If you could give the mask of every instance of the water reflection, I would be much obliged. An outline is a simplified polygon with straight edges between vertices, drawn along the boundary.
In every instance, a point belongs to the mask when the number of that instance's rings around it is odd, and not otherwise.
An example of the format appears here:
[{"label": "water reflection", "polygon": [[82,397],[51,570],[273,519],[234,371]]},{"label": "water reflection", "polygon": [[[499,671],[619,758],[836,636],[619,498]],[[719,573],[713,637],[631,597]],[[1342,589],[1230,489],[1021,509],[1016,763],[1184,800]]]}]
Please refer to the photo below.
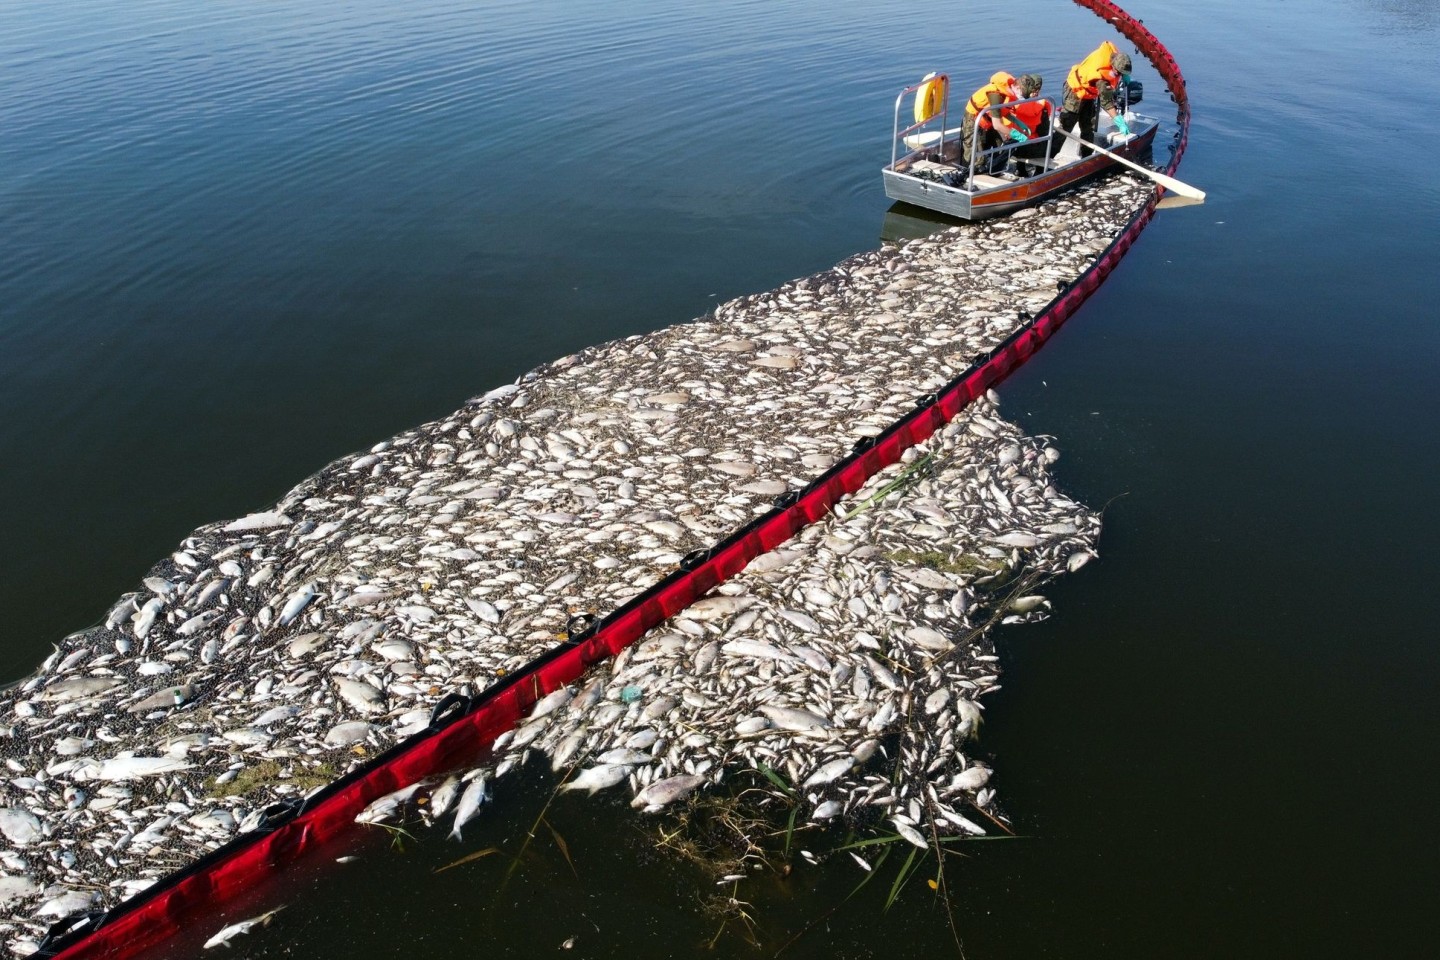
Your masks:
[{"label": "water reflection", "polygon": [[880,234],[881,242],[896,243],[926,237],[964,223],[944,215],[897,200],[885,213]]}]

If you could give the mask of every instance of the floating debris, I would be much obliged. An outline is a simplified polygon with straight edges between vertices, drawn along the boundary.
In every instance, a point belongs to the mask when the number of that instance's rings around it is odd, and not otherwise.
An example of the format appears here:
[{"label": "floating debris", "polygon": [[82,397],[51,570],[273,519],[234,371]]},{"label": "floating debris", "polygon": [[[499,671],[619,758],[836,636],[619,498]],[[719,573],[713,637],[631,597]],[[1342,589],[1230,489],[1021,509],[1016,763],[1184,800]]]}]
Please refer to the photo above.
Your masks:
[{"label": "floating debris", "polygon": [[[603,616],[669,574],[688,552],[709,546],[845,456],[856,437],[874,436],[1013,332],[1101,253],[1148,197],[1149,186],[1122,175],[1012,216],[857,255],[822,273],[722,305],[702,320],[589,348],[473,400],[454,413],[330,464],[265,511],[196,529],[95,627],[66,637],[35,675],[0,695],[8,779],[0,824],[0,906],[13,952],[31,951],[52,920],[114,905],[261,822],[266,806],[299,796],[428,725],[433,708],[448,692],[481,690],[551,647],[574,615]],[[1052,449],[1022,436],[985,400],[816,525],[553,700],[497,747],[495,767],[472,772],[453,801],[456,838],[501,776],[538,751],[588,792],[625,781],[646,809],[664,808],[746,766],[780,770],[821,819],[873,810],[919,828],[969,832],[957,804],[988,809],[993,792],[963,748],[998,677],[986,626],[1046,616],[1031,583],[1093,557],[1098,518],[1054,489],[1047,472]]]}]

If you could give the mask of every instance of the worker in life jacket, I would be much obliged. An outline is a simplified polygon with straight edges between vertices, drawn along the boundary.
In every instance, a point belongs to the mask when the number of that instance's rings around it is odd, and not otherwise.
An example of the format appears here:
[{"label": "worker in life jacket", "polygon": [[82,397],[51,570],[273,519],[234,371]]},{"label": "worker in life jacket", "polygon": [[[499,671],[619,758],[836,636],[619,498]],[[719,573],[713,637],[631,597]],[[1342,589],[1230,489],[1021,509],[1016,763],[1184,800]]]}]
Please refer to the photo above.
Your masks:
[{"label": "worker in life jacket", "polygon": [[1016,118],[1031,134],[1028,142],[1012,151],[1016,161],[1016,174],[1022,177],[1032,176],[1039,172],[1040,165],[1032,161],[1043,161],[1047,155],[1053,158],[1063,144],[1063,138],[1052,130],[1051,106],[1049,101],[1041,99],[1030,100],[1039,96],[1043,85],[1043,78],[1036,74],[1024,74],[1018,83],[1023,102],[1015,104],[1010,110]]},{"label": "worker in life jacket", "polygon": [[[963,142],[963,158],[966,165],[970,164],[977,138],[981,152],[999,145],[1006,139],[1022,141],[1028,138],[1030,132],[1009,110],[987,110],[1022,98],[1019,83],[1011,74],[1002,71],[994,74],[987,83],[972,94],[966,104],[966,114],[962,132]],[[990,164],[1003,169],[1006,157],[989,158]],[[980,172],[991,172],[988,167]]]},{"label": "worker in life jacket", "polygon": [[[1067,76],[1067,85],[1060,116],[1060,127],[1071,132],[1079,124],[1079,135],[1087,141],[1094,142],[1098,121],[1098,110],[1104,110],[1113,120],[1118,131],[1125,136],[1130,132],[1128,124],[1117,103],[1116,92],[1129,79],[1132,63],[1128,55],[1119,51],[1111,41],[1105,41],[1072,69]],[[1082,159],[1093,152],[1089,147],[1081,145],[1080,152]]]}]

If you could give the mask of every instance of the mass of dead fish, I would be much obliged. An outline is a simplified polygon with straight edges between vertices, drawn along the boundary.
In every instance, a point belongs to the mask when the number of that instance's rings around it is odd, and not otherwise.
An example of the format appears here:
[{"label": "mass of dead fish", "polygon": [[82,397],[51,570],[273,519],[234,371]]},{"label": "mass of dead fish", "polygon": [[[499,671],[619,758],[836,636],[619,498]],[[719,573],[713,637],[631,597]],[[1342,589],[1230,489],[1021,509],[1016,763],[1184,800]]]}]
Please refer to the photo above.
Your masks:
[{"label": "mass of dead fish", "polygon": [[[259,823],[262,808],[307,791],[429,724],[435,703],[452,690],[479,691],[553,646],[574,614],[604,615],[670,573],[687,552],[709,546],[845,456],[856,438],[874,436],[1008,335],[1094,261],[1149,195],[1146,184],[1122,175],[1008,217],[857,255],[815,276],[726,303],[698,321],[585,349],[471,401],[456,412],[330,464],[263,512],[196,529],[97,625],[64,638],[35,674],[0,694],[0,746],[7,767],[0,807],[0,926],[13,953],[27,955],[54,920],[114,905]],[[589,793],[625,784],[640,810],[661,810],[745,766],[766,765],[798,788],[815,819],[876,814],[912,843],[938,832],[981,833],[994,814],[989,769],[964,752],[999,677],[987,625],[1045,617],[1049,602],[1009,587],[1076,568],[1094,554],[1099,518],[1055,489],[1047,472],[1056,452],[997,417],[993,396],[978,403],[838,509],[570,688],[554,692],[498,744],[491,762],[378,800],[360,816],[369,823],[406,815],[419,801],[459,839],[505,775],[535,756],[566,775],[564,790]],[[902,474],[903,489],[869,500]]]}]

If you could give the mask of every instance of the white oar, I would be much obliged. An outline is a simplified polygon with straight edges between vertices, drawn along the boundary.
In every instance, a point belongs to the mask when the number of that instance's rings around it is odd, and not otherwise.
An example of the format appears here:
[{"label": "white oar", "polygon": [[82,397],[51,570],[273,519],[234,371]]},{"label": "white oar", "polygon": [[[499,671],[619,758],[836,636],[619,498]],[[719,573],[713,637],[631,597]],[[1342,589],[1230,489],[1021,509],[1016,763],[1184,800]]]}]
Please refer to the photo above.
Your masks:
[{"label": "white oar", "polygon": [[1079,136],[1057,126],[1057,130],[1065,136],[1110,157],[1118,162],[1139,172],[1177,195],[1200,201],[1205,199],[1205,192],[1166,175],[1149,169],[1114,152],[1099,146]]}]

